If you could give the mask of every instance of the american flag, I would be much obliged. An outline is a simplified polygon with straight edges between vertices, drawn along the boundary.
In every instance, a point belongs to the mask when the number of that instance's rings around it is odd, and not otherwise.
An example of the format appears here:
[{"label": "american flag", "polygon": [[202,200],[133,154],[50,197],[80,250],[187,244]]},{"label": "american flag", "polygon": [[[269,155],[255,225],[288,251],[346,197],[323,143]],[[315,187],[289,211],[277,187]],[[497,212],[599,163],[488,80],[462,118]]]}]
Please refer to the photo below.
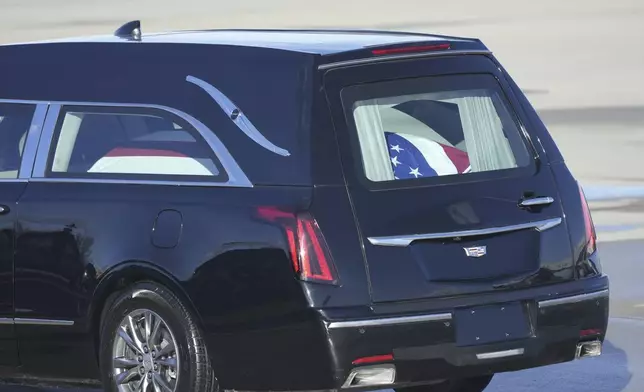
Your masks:
[{"label": "american flag", "polygon": [[193,158],[181,152],[168,150],[149,148],[135,148],[117,147],[110,151],[96,162],[87,172],[94,173],[154,174],[163,175],[195,175],[212,176],[218,174],[218,170],[212,161],[207,158]]},{"label": "american flag", "polygon": [[391,164],[395,179],[406,179],[439,176],[457,174],[466,172],[470,165],[467,153],[458,149],[424,138],[413,135],[385,132],[385,137],[387,142]]}]

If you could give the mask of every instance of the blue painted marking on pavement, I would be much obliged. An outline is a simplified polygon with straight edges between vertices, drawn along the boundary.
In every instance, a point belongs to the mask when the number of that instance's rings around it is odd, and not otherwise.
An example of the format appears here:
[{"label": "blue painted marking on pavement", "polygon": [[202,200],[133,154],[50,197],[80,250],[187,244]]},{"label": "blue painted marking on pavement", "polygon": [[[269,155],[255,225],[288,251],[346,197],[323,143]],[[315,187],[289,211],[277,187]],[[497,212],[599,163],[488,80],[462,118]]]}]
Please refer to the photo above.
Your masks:
[{"label": "blue painted marking on pavement", "polygon": [[635,225],[597,225],[595,229],[599,232],[613,232],[628,231],[637,229],[642,228],[644,228],[644,227]]},{"label": "blue painted marking on pavement", "polygon": [[644,198],[644,186],[618,186],[596,185],[592,185],[588,186],[583,186],[584,192],[588,201],[613,200],[631,198]]}]

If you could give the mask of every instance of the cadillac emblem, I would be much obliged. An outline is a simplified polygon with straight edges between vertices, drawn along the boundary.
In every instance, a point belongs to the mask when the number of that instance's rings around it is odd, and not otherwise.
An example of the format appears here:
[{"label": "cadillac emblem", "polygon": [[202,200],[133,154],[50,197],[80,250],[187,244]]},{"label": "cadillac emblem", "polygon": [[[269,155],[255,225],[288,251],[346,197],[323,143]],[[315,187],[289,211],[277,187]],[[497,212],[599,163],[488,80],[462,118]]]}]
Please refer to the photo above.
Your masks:
[{"label": "cadillac emblem", "polygon": [[487,251],[486,250],[486,246],[476,246],[474,247],[469,247],[463,248],[465,252],[468,257],[473,257],[477,258],[486,255]]}]

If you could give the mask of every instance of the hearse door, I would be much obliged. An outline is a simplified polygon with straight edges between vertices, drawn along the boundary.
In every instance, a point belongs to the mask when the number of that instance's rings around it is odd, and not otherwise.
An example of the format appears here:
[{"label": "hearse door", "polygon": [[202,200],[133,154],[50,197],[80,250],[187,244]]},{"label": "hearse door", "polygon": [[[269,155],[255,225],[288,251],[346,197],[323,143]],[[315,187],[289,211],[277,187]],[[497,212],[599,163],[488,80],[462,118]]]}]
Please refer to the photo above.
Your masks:
[{"label": "hearse door", "polygon": [[37,144],[40,130],[48,105],[37,105],[25,103],[4,101],[0,100],[0,367],[12,367],[19,364],[19,359],[14,323],[15,312],[14,305],[14,259],[16,235],[16,209],[17,203],[26,186],[33,162],[35,144]]},{"label": "hearse door", "polygon": [[376,303],[475,294],[515,286],[552,283],[574,278],[572,257],[556,185],[544,153],[528,132],[498,68],[490,58],[482,55],[463,56],[431,57],[366,64],[327,71],[324,77],[325,87],[334,120],[347,182],[357,224],[360,228],[371,285],[372,301]]}]

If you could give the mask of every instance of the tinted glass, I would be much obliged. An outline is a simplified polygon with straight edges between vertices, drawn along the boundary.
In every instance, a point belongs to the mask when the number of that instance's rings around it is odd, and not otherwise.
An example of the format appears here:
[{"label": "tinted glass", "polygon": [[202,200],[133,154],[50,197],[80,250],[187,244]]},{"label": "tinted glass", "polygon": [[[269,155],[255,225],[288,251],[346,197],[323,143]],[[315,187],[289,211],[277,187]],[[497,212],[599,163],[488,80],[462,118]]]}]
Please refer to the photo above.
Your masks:
[{"label": "tinted glass", "polygon": [[55,148],[50,159],[48,175],[56,177],[99,177],[133,179],[163,179],[174,178],[219,181],[224,175],[213,152],[199,133],[181,119],[160,110],[121,108],[97,108],[67,107],[61,113],[56,129]]},{"label": "tinted glass", "polygon": [[448,76],[395,81],[352,87],[349,96],[355,97],[350,106],[350,111],[359,144],[359,151],[365,175],[370,181],[379,182],[406,180],[419,180],[436,177],[451,176],[467,176],[474,173],[508,170],[530,166],[531,156],[521,135],[521,131],[496,81],[492,76],[477,75],[473,76]]},{"label": "tinted glass", "polygon": [[6,104],[0,103],[0,179],[14,179],[18,177],[22,154],[28,130],[29,130],[35,109],[35,105],[19,104]]}]

